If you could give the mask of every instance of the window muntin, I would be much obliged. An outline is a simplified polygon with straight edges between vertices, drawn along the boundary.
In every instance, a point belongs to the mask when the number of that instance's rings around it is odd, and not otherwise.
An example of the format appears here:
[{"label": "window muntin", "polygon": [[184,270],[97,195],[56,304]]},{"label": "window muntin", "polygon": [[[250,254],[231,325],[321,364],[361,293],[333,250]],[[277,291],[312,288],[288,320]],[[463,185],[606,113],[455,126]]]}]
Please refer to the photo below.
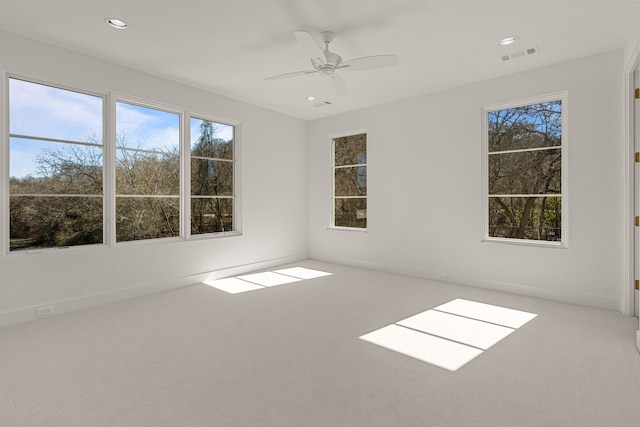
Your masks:
[{"label": "window muntin", "polygon": [[333,138],[333,196],[332,227],[341,227],[361,229],[367,229],[367,179],[366,134],[360,134]]},{"label": "window muntin", "polygon": [[180,236],[180,114],[161,110],[145,106],[119,101],[116,105],[116,152],[115,161],[116,195],[115,211],[116,217],[116,242],[176,237]]},{"label": "window muntin", "polygon": [[9,77],[9,252],[14,251],[93,244],[104,243],[103,144],[103,107],[104,101],[102,97]]},{"label": "window muntin", "polygon": [[564,242],[563,229],[563,168],[563,128],[566,112],[562,110],[567,98],[563,96],[555,96],[529,103],[493,109],[486,112],[487,188],[487,225],[486,238],[560,243]]},{"label": "window muntin", "polygon": [[235,163],[234,136],[235,130],[234,126],[203,119],[192,117],[190,121],[191,133],[190,150],[191,154],[190,165],[191,210],[190,227],[192,235],[230,232],[236,229],[234,218],[235,193],[234,189]]},{"label": "window muntin", "polygon": [[[195,144],[202,131],[196,118],[191,133],[194,147],[183,146],[180,114],[161,106],[158,110],[122,98],[107,108],[107,94],[84,89],[62,88],[64,85],[37,82],[8,74],[6,91],[8,132],[5,149],[8,155],[2,167],[6,169],[1,180],[6,189],[5,251],[12,252],[103,243],[178,237],[188,238],[190,226],[189,208],[200,213],[198,233],[213,236],[226,233],[236,234],[239,226],[237,197],[236,126],[214,122],[217,127],[213,143],[209,151],[199,151],[193,158],[185,157],[195,147]],[[195,169],[206,169],[206,178],[200,187],[194,185],[195,193],[190,201],[191,163]],[[114,123],[118,127],[108,131],[103,123]],[[105,232],[108,218],[111,234]],[[110,110],[116,113],[112,121]]]}]

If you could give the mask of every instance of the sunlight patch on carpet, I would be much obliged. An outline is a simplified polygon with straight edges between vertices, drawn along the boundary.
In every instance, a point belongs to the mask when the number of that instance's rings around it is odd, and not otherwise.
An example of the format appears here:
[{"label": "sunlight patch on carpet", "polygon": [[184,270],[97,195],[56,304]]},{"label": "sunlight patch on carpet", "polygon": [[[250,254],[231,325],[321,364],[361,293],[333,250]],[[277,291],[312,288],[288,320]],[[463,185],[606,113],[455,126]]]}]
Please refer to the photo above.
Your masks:
[{"label": "sunlight patch on carpet", "polygon": [[231,278],[226,278],[217,280],[205,281],[204,283],[212,287],[231,294],[236,294],[265,288],[262,286],[258,285],[233,277],[229,277]]},{"label": "sunlight patch on carpet", "polygon": [[464,344],[486,350],[513,332],[515,330],[510,328],[483,322],[468,318],[440,312],[433,310],[429,310],[398,322],[398,325],[403,326],[429,334],[442,337]]},{"label": "sunlight patch on carpet", "polygon": [[289,283],[297,282],[303,280],[300,279],[272,272],[264,272],[260,273],[256,273],[247,275],[237,276],[237,278],[265,287],[277,286]]},{"label": "sunlight patch on carpet", "polygon": [[493,305],[487,304],[461,299],[457,299],[433,308],[436,310],[467,317],[516,329],[522,326],[538,315],[521,311]]},{"label": "sunlight patch on carpet", "polygon": [[537,314],[461,299],[460,298],[361,336],[360,339],[454,372],[537,316]]},{"label": "sunlight patch on carpet", "polygon": [[325,276],[332,275],[332,273],[300,267],[294,267],[290,268],[282,269],[269,272],[264,272],[213,280],[207,280],[203,282],[207,285],[222,291],[229,293],[234,294],[256,290],[293,283],[300,282]]},{"label": "sunlight patch on carpet", "polygon": [[392,324],[360,337],[361,339],[422,361],[453,371],[458,369],[482,353],[482,350],[437,337],[400,326]]},{"label": "sunlight patch on carpet", "polygon": [[298,278],[306,280],[325,276],[332,275],[332,273],[316,270],[300,267],[293,267],[289,268],[277,270],[273,271],[276,273]]}]

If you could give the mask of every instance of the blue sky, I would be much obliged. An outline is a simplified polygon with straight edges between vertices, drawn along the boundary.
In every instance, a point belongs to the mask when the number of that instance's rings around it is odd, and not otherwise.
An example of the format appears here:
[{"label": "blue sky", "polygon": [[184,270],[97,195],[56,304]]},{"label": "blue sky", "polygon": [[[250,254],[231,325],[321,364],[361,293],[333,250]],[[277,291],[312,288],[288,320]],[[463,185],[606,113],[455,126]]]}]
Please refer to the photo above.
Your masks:
[{"label": "blue sky", "polygon": [[100,137],[102,133],[102,99],[97,97],[26,82],[14,79],[10,79],[10,133],[66,140],[85,141],[90,137],[95,136]]},{"label": "blue sky", "polygon": [[[10,133],[14,134],[84,142],[101,142],[103,130],[102,98],[47,86],[11,79],[10,84]],[[118,135],[126,134],[125,143],[127,147],[164,151],[172,151],[178,147],[180,131],[178,114],[161,111],[125,103],[116,103],[116,131]],[[29,175],[38,176],[36,157],[46,149],[64,150],[67,144],[31,140],[19,138],[10,138],[10,176],[23,177]],[[233,139],[233,127],[226,125],[216,125],[218,136],[225,140]],[[195,141],[199,135],[199,120],[198,125],[191,129],[191,140]]]},{"label": "blue sky", "polygon": [[[126,136],[124,140],[124,146],[131,148],[138,148],[148,150],[174,152],[178,151],[180,136],[180,118],[179,114],[162,111],[140,106],[119,102],[116,105],[116,131],[119,138],[124,133]],[[122,139],[117,143],[122,144]]]}]

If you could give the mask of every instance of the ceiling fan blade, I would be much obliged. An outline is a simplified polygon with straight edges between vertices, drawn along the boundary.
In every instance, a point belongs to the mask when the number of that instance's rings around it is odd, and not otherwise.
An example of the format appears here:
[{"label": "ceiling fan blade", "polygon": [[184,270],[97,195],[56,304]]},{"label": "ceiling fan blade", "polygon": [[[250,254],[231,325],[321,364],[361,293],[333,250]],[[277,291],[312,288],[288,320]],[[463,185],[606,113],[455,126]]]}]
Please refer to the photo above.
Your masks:
[{"label": "ceiling fan blade", "polygon": [[344,71],[353,71],[368,70],[392,66],[398,64],[398,56],[394,54],[388,55],[379,55],[356,58],[341,63],[337,68]]},{"label": "ceiling fan blade", "polygon": [[334,73],[329,75],[323,76],[329,87],[333,90],[336,95],[345,95],[348,91],[346,84],[343,79],[339,76]]},{"label": "ceiling fan blade", "polygon": [[319,62],[323,64],[325,63],[325,56],[322,48],[313,38],[308,32],[304,31],[294,31],[294,34],[299,44],[303,50],[305,54],[311,58],[312,62]]},{"label": "ceiling fan blade", "polygon": [[289,73],[273,76],[264,79],[267,80],[274,80],[292,77],[309,74],[313,74],[318,72],[315,70],[303,70],[305,71],[300,71]]}]

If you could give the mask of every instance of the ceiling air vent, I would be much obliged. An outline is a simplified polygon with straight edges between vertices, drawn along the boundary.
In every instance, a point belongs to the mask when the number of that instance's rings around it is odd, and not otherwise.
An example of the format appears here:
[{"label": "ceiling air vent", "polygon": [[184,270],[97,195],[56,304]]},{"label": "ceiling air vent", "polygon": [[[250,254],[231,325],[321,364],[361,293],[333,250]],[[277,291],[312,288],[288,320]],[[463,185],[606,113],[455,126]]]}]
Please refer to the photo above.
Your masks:
[{"label": "ceiling air vent", "polygon": [[535,54],[539,52],[539,50],[538,46],[534,46],[523,50],[514,52],[504,55],[500,55],[500,59],[504,62],[514,59],[523,57]]},{"label": "ceiling air vent", "polygon": [[332,104],[332,103],[327,101],[323,101],[321,102],[320,102],[313,104],[315,108],[316,107],[324,107]]}]

